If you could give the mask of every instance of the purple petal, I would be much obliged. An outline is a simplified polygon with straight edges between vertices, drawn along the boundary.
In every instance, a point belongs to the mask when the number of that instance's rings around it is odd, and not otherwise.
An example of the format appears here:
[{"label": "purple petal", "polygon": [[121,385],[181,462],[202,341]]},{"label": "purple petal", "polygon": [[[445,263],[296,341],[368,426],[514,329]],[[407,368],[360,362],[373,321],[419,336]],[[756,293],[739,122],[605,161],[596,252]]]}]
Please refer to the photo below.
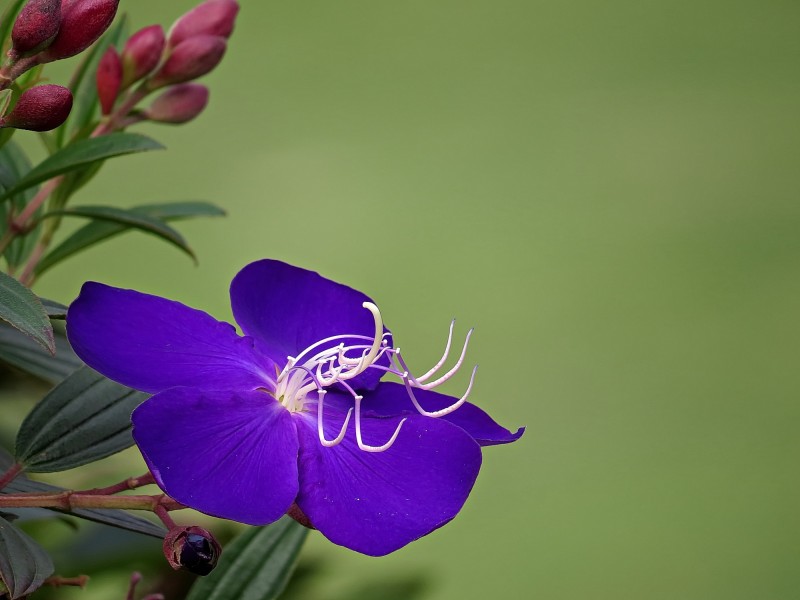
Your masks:
[{"label": "purple petal", "polygon": [[[373,337],[375,332],[374,320],[370,312],[361,306],[363,302],[372,302],[368,296],[351,288],[324,278],[315,272],[302,269],[274,260],[262,260],[247,265],[233,279],[230,290],[233,314],[244,333],[263,343],[259,347],[280,365],[285,365],[287,356],[296,356],[313,343],[335,335],[356,335]],[[384,373],[377,369],[370,369],[350,382],[358,389],[372,389]],[[369,343],[362,340],[337,340],[319,349],[333,347],[340,342],[362,344]],[[388,359],[380,364],[388,365]]]},{"label": "purple petal", "polygon": [[[375,453],[360,450],[355,439],[353,418],[343,441],[330,449],[321,445],[316,428],[316,411],[295,414],[300,442],[300,491],[296,503],[317,529],[333,542],[365,554],[379,556],[390,553],[444,525],[459,512],[472,488],[481,466],[481,448],[462,429],[444,421],[412,414],[407,418],[394,444],[385,452]],[[390,439],[401,419],[397,418],[362,419],[363,440],[366,444],[381,445]],[[341,397],[335,402],[336,394],[328,393],[325,400],[324,413],[327,439],[336,438],[346,415],[341,406]]]},{"label": "purple petal", "polygon": [[254,350],[252,339],[238,337],[232,325],[218,321],[206,313],[167,299],[90,282],[84,285],[79,296],[72,304],[68,312],[67,323],[68,337],[76,353],[87,364],[104,375],[125,385],[148,392],[157,392],[174,386],[185,386],[206,389],[254,389],[267,385],[270,376],[274,378],[275,368],[271,361]]},{"label": "purple petal", "polygon": [[[526,427],[522,427],[513,433],[499,425],[485,412],[474,404],[466,402],[449,415],[438,417],[458,426],[464,430],[482,446],[486,446],[510,443],[515,441],[523,435]],[[363,400],[364,415],[378,417],[419,414],[411,401],[404,385],[395,383],[383,382]],[[456,403],[459,399],[430,391],[415,389],[414,394],[423,409],[430,412],[441,410]]]},{"label": "purple petal", "polygon": [[297,459],[298,453],[298,440],[294,422],[289,412],[265,392],[211,392],[188,388],[174,388],[155,395],[137,408],[132,415],[134,438],[158,484],[167,494],[179,502],[207,514],[254,525],[262,525],[276,520],[287,511],[297,495],[298,487]]}]

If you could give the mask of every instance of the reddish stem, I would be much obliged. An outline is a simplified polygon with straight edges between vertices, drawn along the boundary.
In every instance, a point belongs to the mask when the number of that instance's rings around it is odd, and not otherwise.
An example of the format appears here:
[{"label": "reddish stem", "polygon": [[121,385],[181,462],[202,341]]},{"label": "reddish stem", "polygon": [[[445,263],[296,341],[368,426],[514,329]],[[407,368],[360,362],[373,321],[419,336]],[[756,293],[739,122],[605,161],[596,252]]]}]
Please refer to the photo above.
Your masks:
[{"label": "reddish stem", "polygon": [[4,473],[0,477],[0,491],[4,488],[16,478],[23,470],[23,466],[19,463],[15,463]]}]

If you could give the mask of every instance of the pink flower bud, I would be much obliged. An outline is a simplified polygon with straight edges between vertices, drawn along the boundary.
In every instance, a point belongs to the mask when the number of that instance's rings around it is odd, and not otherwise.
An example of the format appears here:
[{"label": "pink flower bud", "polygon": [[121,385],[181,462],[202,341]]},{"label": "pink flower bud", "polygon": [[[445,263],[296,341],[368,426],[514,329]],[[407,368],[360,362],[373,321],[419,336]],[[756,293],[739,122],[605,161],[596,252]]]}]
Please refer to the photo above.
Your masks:
[{"label": "pink flower bud", "polygon": [[120,0],[62,0],[61,10],[62,18],[60,29],[54,40],[41,56],[40,63],[45,63],[70,57],[80,53],[96,41],[106,30],[114,19]]},{"label": "pink flower bud", "polygon": [[34,54],[49,45],[58,33],[61,22],[61,0],[29,0],[20,13],[14,23],[12,33],[12,51],[14,58]]},{"label": "pink flower bud", "polygon": [[225,52],[227,44],[225,38],[207,35],[199,35],[185,40],[173,49],[166,61],[157,72],[153,75],[148,84],[148,88],[152,90],[169,85],[189,81],[205,75],[217,66],[221,60]]},{"label": "pink flower bud", "polygon": [[8,127],[38,131],[48,131],[59,127],[67,118],[72,107],[73,98],[69,89],[58,85],[48,84],[31,88],[22,94],[11,112],[4,117],[0,119],[0,127]]},{"label": "pink flower bud", "polygon": [[166,43],[163,28],[159,25],[152,25],[137,32],[129,38],[122,52],[123,80],[123,89],[149,74],[159,64]]},{"label": "pink flower bud", "polygon": [[96,81],[98,96],[100,103],[102,114],[107,115],[111,113],[121,88],[123,69],[121,60],[119,54],[114,46],[109,46],[99,62],[96,77]]},{"label": "pink flower bud", "polygon": [[239,8],[238,2],[234,0],[207,0],[180,17],[173,25],[168,33],[169,47],[174,47],[186,39],[200,35],[209,35],[227,38],[231,35]]},{"label": "pink flower bud", "polygon": [[194,83],[185,83],[170,87],[154,101],[150,108],[145,113],[146,118],[150,120],[163,123],[178,124],[186,123],[199,115],[207,105],[210,92],[206,86]]}]

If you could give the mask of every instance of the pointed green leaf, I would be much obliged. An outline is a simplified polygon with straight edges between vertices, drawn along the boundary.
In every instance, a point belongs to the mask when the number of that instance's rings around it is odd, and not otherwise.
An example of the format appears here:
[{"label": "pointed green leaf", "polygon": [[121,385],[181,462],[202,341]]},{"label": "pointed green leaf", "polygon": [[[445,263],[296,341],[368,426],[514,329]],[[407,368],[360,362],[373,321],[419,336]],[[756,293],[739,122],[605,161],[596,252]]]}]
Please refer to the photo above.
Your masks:
[{"label": "pointed green leaf", "polygon": [[270,600],[278,597],[286,586],[308,531],[287,515],[270,526],[249,529],[234,540],[224,551],[217,567],[210,575],[195,582],[186,600]]},{"label": "pointed green leaf", "polygon": [[32,292],[13,277],[0,272],[0,319],[4,320],[17,329],[35,340],[51,353],[55,354],[55,345],[52,327],[42,304]]},{"label": "pointed green leaf", "polygon": [[[63,511],[52,509],[55,514],[64,514],[123,529],[162,539],[167,531],[162,526],[158,524],[125,511],[114,509],[80,509],[73,511]],[[37,493],[35,494],[59,493],[67,490],[60,487],[29,479],[24,474],[19,476],[6,487],[0,494]],[[13,457],[1,447],[0,449],[0,472],[4,472],[15,462]]]},{"label": "pointed green leaf", "polygon": [[[18,144],[11,142],[0,148],[0,188],[4,191],[13,187],[26,174],[31,170],[32,165],[28,157]],[[23,263],[34,248],[40,232],[40,227],[36,226],[33,230],[22,236],[17,236],[5,251],[4,255],[9,265],[15,267]],[[37,185],[11,197],[11,202],[1,202],[3,217],[3,222],[6,222],[6,212],[12,205],[18,214],[29,202],[38,190]],[[41,207],[36,213],[37,218],[42,211]]]},{"label": "pointed green leaf", "polygon": [[62,330],[55,328],[54,335],[56,351],[55,356],[51,355],[31,339],[10,326],[0,323],[0,361],[15,367],[45,381],[55,384],[60,382],[83,364],[71,348]]},{"label": "pointed green leaf", "polygon": [[114,157],[139,152],[162,149],[162,145],[147,136],[131,133],[115,133],[95,138],[80,140],[69,145],[47,158],[35,167],[13,187],[0,194],[0,201],[5,200],[14,195],[37,184],[71,171]]},{"label": "pointed green leaf", "polygon": [[[110,221],[93,221],[78,230],[47,254],[39,264],[36,271],[38,276],[56,264],[85,249],[105,240],[127,231],[132,228],[124,224]],[[196,201],[157,204],[143,205],[128,209],[133,213],[167,222],[200,216],[224,216],[225,212],[211,203]]]},{"label": "pointed green leaf", "polygon": [[82,367],[59,384],[39,402],[24,420],[18,433],[15,452],[17,461],[24,464],[27,472],[54,472],[74,468],[109,456],[133,445],[130,416],[133,410],[149,396],[116,383],[87,367]]},{"label": "pointed green leaf", "polygon": [[41,219],[56,217],[71,216],[89,218],[94,220],[107,221],[123,225],[128,228],[135,228],[162,238],[187,253],[194,260],[195,255],[181,234],[161,220],[127,209],[122,209],[110,206],[79,206],[51,212],[44,214]]},{"label": "pointed green leaf", "polygon": [[31,593],[40,587],[46,578],[53,573],[54,567],[50,557],[43,548],[25,533],[4,519],[0,519],[0,578],[8,590],[11,600],[23,597]]}]

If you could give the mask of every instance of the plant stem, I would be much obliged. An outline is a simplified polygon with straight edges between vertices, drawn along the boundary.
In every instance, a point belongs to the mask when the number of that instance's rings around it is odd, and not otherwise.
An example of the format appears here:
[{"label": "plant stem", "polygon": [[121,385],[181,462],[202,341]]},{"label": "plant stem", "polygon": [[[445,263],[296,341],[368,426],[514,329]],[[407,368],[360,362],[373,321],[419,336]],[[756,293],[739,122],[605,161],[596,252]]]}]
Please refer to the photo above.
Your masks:
[{"label": "plant stem", "polygon": [[84,588],[89,581],[89,577],[86,575],[82,575],[75,577],[68,577],[54,576],[47,578],[44,582],[44,584],[54,587],[71,586]]},{"label": "plant stem", "polygon": [[109,495],[118,493],[124,491],[132,490],[146,485],[155,484],[154,476],[149,472],[137,477],[132,477],[113,485],[102,488],[96,488],[79,492],[78,493],[88,495]]},{"label": "plant stem", "polygon": [[19,463],[15,463],[4,473],[0,477],[0,490],[1,490],[15,479],[23,470],[23,466]]},{"label": "plant stem", "polygon": [[68,511],[87,508],[92,509],[118,509],[154,511],[159,507],[166,511],[179,510],[186,507],[164,494],[152,495],[109,496],[90,493],[67,491],[53,494],[18,494],[0,495],[0,508],[22,508],[29,507],[52,508]]},{"label": "plant stem", "polygon": [[125,100],[120,104],[116,110],[100,123],[90,135],[93,138],[113,132],[117,128],[124,125],[124,119],[126,119],[131,111],[139,101],[143,99],[149,92],[144,89],[144,84],[138,88],[130,92]]}]

